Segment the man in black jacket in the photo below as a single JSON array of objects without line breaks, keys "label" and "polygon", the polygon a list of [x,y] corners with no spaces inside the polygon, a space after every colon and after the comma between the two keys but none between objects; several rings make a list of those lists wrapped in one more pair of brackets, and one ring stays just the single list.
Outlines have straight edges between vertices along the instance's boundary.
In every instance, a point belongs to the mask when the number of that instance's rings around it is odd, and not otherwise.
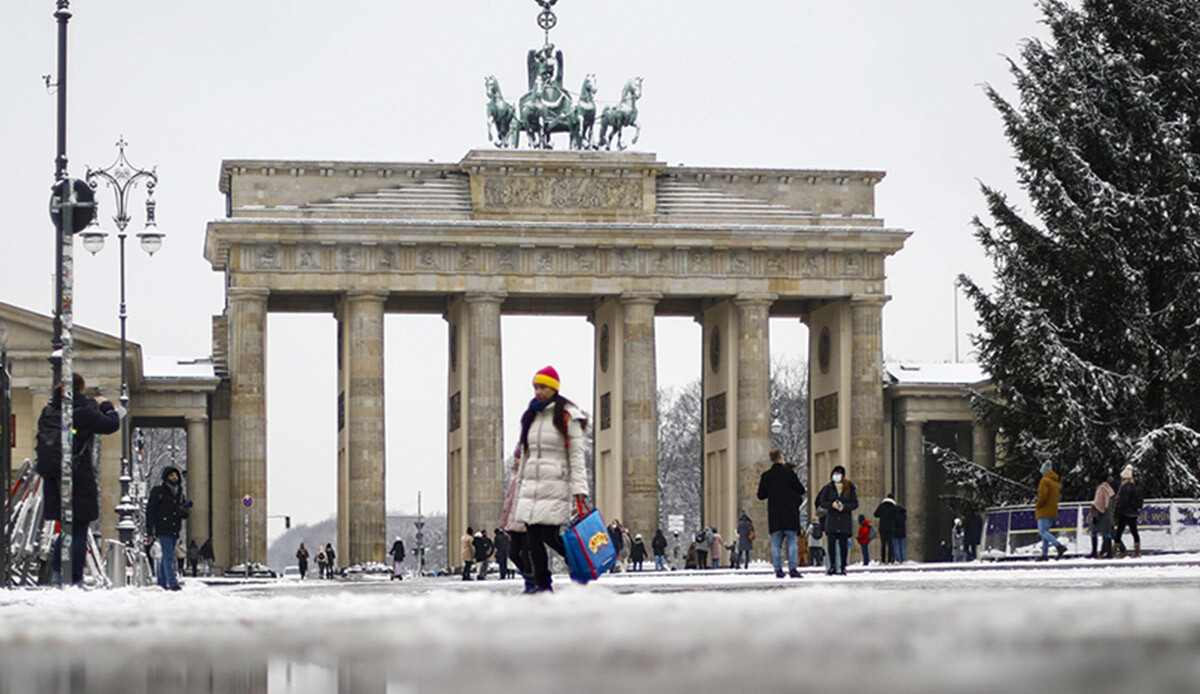
[{"label": "man in black jacket", "polygon": [[479,570],[477,578],[480,581],[485,580],[488,569],[489,559],[492,554],[494,548],[494,544],[488,536],[485,529],[481,529],[476,535],[473,542],[475,562],[479,564]]},{"label": "man in black jacket", "polygon": [[175,546],[178,541],[181,527],[181,521],[189,516],[192,502],[184,498],[179,469],[168,465],[162,472],[162,483],[151,490],[146,512],[147,537],[157,537],[163,555],[158,563],[157,574],[157,584],[166,590],[179,590],[175,569]]},{"label": "man in black jacket", "polygon": [[508,564],[510,545],[509,535],[502,528],[495,528],[493,533],[496,559],[499,569],[499,578],[503,580],[508,578],[511,573]]},{"label": "man in black jacket", "polygon": [[873,514],[878,520],[877,526],[881,543],[881,564],[891,564],[896,560],[894,552],[894,539],[896,535],[896,518],[898,510],[895,500],[894,493],[889,492],[883,501],[878,505]]},{"label": "man in black jacket", "polygon": [[771,551],[776,577],[783,578],[782,563],[782,543],[786,538],[789,567],[789,574],[793,579],[802,577],[797,568],[797,537],[800,527],[800,505],[805,489],[792,467],[784,465],[781,450],[775,449],[770,452],[772,466],[761,475],[757,495],[758,499],[767,500],[768,516],[768,526],[771,538]]},{"label": "man in black jacket", "polygon": [[[77,371],[73,376],[73,420],[72,493],[71,506],[73,513],[70,550],[71,584],[82,585],[86,557],[89,523],[99,518],[99,490],[92,458],[93,436],[116,432],[120,427],[120,418],[125,413],[100,395],[90,401],[84,394],[85,380]],[[44,520],[62,520],[61,485],[62,458],[61,449],[62,385],[56,387],[49,404],[44,407],[38,420],[37,463],[36,470],[43,478]],[[56,584],[61,582],[61,536],[55,541],[52,566]]]}]

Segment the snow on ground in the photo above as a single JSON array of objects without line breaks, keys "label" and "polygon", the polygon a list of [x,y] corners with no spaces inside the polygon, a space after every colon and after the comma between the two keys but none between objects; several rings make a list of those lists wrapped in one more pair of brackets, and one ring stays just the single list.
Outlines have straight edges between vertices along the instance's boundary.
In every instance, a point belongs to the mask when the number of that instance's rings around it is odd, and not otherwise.
[{"label": "snow on ground", "polygon": [[897,570],[852,570],[851,576],[778,580],[771,573],[691,572],[607,576],[588,587],[558,581],[555,594],[521,596],[519,581],[463,582],[455,578],[356,582],[201,583],[193,580],[178,594],[152,588],[93,591],[24,590],[0,592],[0,692],[253,692],[299,694],[314,692],[465,692],[483,689],[528,692],[660,691],[665,692],[1043,692],[1194,691],[1200,676],[1200,555],[1104,563],[1083,560],[1032,565],[907,566]]}]

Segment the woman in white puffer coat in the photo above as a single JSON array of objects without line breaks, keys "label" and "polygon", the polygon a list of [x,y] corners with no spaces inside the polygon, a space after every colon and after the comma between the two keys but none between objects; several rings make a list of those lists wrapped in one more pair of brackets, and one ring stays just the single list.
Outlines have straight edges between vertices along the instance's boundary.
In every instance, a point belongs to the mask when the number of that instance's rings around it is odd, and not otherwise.
[{"label": "woman in white puffer coat", "polygon": [[517,480],[511,520],[528,526],[520,548],[525,556],[532,580],[527,582],[526,592],[552,591],[548,561],[547,546],[563,556],[565,550],[560,535],[560,526],[568,524],[577,508],[586,509],[589,490],[583,450],[586,417],[576,405],[560,395],[558,373],[548,365],[536,373],[533,384],[535,396],[522,418],[521,438],[516,451],[513,473]]}]

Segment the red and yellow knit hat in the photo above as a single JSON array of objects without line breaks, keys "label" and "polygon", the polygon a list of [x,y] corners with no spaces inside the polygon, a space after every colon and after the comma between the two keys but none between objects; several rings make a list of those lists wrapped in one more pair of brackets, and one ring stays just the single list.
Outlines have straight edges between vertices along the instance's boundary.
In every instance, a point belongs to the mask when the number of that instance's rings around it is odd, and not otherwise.
[{"label": "red and yellow knit hat", "polygon": [[537,372],[533,380],[533,384],[539,384],[544,385],[558,391],[560,388],[559,376],[556,370],[551,366],[546,366]]}]

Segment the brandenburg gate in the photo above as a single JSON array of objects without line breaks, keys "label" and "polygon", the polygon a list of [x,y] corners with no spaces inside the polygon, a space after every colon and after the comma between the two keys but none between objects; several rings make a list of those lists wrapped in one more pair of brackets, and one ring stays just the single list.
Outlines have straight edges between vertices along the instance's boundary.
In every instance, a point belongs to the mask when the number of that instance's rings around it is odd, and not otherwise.
[{"label": "brandenburg gate", "polygon": [[[220,189],[226,196],[226,217],[208,224],[204,255],[226,278],[227,306],[215,320],[217,351],[227,348],[228,389],[219,390],[213,410],[213,540],[235,564],[244,559],[242,495],[252,495],[250,560],[263,561],[266,556],[265,324],[268,312],[327,312],[338,324],[338,551],[348,564],[385,559],[384,315],[390,312],[440,313],[448,323],[447,406],[448,537],[456,539],[467,525],[491,528],[498,522],[503,498],[501,319],[503,314],[584,315],[594,324],[595,503],[604,514],[644,533],[660,526],[657,447],[655,316],[693,316],[703,327],[703,489],[703,521],[728,534],[745,508],[765,538],[766,510],[755,494],[770,446],[768,318],[795,317],[810,327],[811,482],[823,483],[831,466],[842,463],[858,486],[862,507],[872,509],[885,492],[881,330],[886,258],[899,250],[910,233],[888,227],[875,215],[874,190],[883,172],[674,167],[650,153],[497,149],[469,151],[458,163],[409,163],[228,160],[221,164]],[[451,542],[449,563],[458,563],[457,542]]]}]

